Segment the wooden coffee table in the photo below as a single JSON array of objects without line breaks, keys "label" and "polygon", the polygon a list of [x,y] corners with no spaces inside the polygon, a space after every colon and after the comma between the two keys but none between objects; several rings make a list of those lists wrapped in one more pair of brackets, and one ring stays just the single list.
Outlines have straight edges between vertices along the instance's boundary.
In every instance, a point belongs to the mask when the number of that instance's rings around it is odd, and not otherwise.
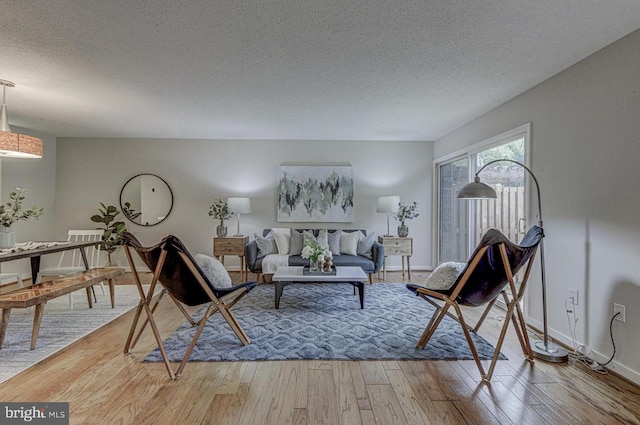
[{"label": "wooden coffee table", "polygon": [[357,287],[358,289],[361,308],[364,309],[364,283],[368,281],[368,277],[364,272],[361,267],[345,266],[336,266],[336,274],[321,274],[303,275],[303,266],[290,266],[286,267],[279,267],[272,277],[275,287],[275,308],[278,309],[284,286],[296,283],[346,283],[354,286],[354,294]]}]

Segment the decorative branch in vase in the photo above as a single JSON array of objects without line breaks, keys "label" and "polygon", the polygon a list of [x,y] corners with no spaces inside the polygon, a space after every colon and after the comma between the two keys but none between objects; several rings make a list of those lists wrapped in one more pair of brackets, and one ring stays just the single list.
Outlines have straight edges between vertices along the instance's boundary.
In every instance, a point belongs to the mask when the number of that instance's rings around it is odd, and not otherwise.
[{"label": "decorative branch in vase", "polygon": [[9,196],[10,202],[0,205],[0,222],[1,226],[0,237],[0,249],[14,248],[15,244],[15,232],[13,232],[11,226],[18,221],[25,221],[31,218],[38,218],[44,214],[44,208],[39,208],[35,206],[29,209],[23,209],[22,204],[25,198],[26,189],[16,188],[16,192],[11,192]]},{"label": "decorative branch in vase", "polygon": [[417,202],[414,201],[412,204],[408,204],[406,205],[401,202],[398,203],[399,208],[395,216],[395,219],[400,222],[400,226],[398,226],[398,237],[407,237],[409,231],[408,227],[405,223],[406,220],[410,220],[418,217],[419,215],[417,208]]},{"label": "decorative branch in vase", "polygon": [[224,221],[229,219],[233,216],[234,212],[230,210],[228,205],[226,201],[217,197],[209,208],[208,215],[213,218],[220,221],[220,225],[216,227],[216,235],[219,237],[226,237],[227,233],[227,229],[225,225],[224,226]]}]

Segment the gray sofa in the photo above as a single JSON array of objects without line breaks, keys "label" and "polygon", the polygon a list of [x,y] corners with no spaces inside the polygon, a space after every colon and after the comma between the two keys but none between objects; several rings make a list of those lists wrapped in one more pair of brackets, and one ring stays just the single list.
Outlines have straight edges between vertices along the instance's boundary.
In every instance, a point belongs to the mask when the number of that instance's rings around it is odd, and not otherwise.
[{"label": "gray sofa", "polygon": [[[384,247],[376,239],[371,247],[371,258],[361,255],[354,255],[342,254],[333,256],[333,262],[335,266],[360,266],[367,275],[371,284],[373,274],[379,272],[382,268],[384,257]],[[260,275],[263,273],[262,268],[262,262],[265,256],[259,257],[257,240],[253,240],[244,247],[245,255],[245,259],[248,269],[252,272]],[[309,264],[309,260],[303,258],[299,255],[288,255],[288,266],[304,266]],[[311,232],[317,237],[320,229],[294,229],[300,232],[304,230]],[[339,229],[343,232],[355,232],[360,231],[366,236],[366,230],[352,229]],[[271,231],[271,229],[263,229],[263,236],[266,237]],[[334,232],[338,229],[328,229],[329,234]]]}]

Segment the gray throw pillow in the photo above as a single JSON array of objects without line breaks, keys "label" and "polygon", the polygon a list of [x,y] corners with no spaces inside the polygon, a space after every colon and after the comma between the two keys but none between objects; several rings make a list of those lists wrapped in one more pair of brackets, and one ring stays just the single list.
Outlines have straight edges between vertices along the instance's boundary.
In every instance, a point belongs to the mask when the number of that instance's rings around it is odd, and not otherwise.
[{"label": "gray throw pillow", "polygon": [[303,247],[303,233],[300,231],[294,229],[290,229],[290,236],[289,255],[300,255]]},{"label": "gray throw pillow", "polygon": [[357,254],[363,256],[367,258],[372,259],[372,247],[376,239],[376,234],[377,233],[373,232],[366,236],[359,230],[360,236],[357,245]]},{"label": "gray throw pillow", "polygon": [[329,251],[331,251],[333,256],[341,255],[340,254],[340,239],[342,231],[340,230],[336,230],[333,232],[328,232],[327,236],[328,238],[328,247]]},{"label": "gray throw pillow", "polygon": [[309,241],[316,241],[316,238],[314,234],[310,231],[305,230],[302,232],[303,244],[303,248],[307,243]]},{"label": "gray throw pillow", "polygon": [[318,235],[316,238],[317,242],[322,246],[328,249],[328,231],[325,229],[321,229],[318,231]]},{"label": "gray throw pillow", "polygon": [[273,235],[270,231],[265,237],[259,236],[258,234],[254,234],[255,239],[258,247],[258,257],[262,257],[271,254],[277,254],[278,252],[277,246],[274,239]]}]

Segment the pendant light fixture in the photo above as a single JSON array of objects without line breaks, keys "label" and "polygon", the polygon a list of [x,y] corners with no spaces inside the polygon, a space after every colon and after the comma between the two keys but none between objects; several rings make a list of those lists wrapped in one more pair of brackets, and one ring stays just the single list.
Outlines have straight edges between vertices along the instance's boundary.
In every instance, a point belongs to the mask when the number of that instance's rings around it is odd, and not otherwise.
[{"label": "pendant light fixture", "polygon": [[6,90],[7,87],[15,87],[14,83],[4,80],[0,80],[0,83],[3,87],[3,94],[2,103],[0,111],[0,158],[42,158],[43,154],[43,143],[41,139],[12,131],[8,122],[7,109],[5,102]]}]

